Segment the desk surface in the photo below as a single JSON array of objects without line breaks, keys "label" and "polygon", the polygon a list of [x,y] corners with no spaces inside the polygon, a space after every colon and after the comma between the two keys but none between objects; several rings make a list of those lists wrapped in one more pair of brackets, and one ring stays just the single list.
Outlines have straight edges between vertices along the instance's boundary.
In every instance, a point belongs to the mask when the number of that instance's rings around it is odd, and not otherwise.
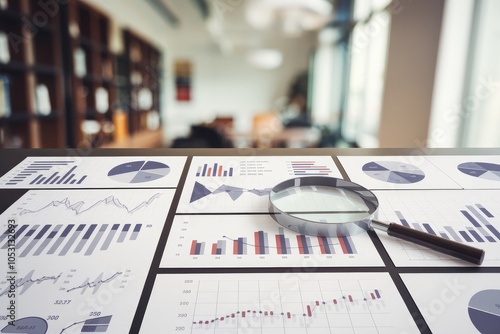
[{"label": "desk surface", "polygon": [[[7,268],[7,280],[0,279],[0,306],[7,314],[0,314],[0,333],[79,333],[94,332],[117,333],[255,333],[494,333],[500,325],[500,149],[242,149],[202,149],[44,150],[2,150],[0,170],[0,230],[1,268]],[[298,234],[280,227],[267,214],[268,189],[283,180],[302,175],[332,176],[352,180],[372,190],[381,202],[377,217],[485,249],[486,255],[483,265],[474,266],[373,231],[348,237],[317,237]],[[9,247],[11,238],[16,242],[15,253]],[[16,319],[15,326],[9,325],[10,315]]]}]

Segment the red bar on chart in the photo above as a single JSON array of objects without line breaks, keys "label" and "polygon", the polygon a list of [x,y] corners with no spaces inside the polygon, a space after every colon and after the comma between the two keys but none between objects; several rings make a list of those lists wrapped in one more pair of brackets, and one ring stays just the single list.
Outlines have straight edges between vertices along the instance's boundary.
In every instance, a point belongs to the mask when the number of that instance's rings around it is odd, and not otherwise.
[{"label": "red bar on chart", "polygon": [[312,317],[312,311],[310,305],[307,305],[307,315],[308,317]]},{"label": "red bar on chart", "polygon": [[193,240],[191,244],[190,253],[190,255],[195,255],[196,253],[197,240]]}]

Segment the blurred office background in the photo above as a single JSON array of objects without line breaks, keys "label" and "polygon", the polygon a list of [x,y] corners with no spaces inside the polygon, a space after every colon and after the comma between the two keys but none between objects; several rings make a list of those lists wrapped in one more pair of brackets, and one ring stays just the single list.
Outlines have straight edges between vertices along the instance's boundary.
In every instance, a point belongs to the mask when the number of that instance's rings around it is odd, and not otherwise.
[{"label": "blurred office background", "polygon": [[424,147],[500,147],[500,22],[495,16],[500,10],[500,2],[495,0],[108,0],[0,0],[0,147]]}]

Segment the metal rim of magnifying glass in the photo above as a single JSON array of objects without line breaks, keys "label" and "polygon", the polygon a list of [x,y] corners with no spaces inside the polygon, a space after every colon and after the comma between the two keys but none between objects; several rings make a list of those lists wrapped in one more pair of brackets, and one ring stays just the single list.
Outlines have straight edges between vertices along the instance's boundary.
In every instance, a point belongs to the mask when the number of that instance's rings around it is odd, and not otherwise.
[{"label": "metal rim of magnifying glass", "polygon": [[[334,237],[352,235],[367,231],[370,227],[370,222],[378,207],[378,199],[371,191],[356,183],[333,177],[324,177],[309,176],[290,179],[282,182],[273,187],[269,195],[269,212],[272,218],[280,225],[301,234],[316,236]],[[353,220],[332,223],[316,221],[298,217],[293,214],[283,211],[276,206],[274,202],[277,198],[294,195],[286,191],[298,187],[303,187],[305,186],[315,186],[330,187],[350,191],[358,195],[364,202],[368,208],[366,215],[363,219],[352,221]]]}]

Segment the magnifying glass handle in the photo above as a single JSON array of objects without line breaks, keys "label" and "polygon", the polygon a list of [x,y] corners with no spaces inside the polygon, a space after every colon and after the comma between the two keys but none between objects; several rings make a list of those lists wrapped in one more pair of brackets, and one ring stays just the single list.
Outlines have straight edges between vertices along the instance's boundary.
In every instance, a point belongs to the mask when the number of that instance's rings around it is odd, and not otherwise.
[{"label": "magnifying glass handle", "polygon": [[413,229],[408,227],[393,223],[388,223],[373,219],[371,226],[374,228],[381,230],[386,231],[388,235],[398,238],[421,245],[440,252],[469,262],[480,265],[483,261],[485,253],[484,250],[469,246],[465,244]]}]

